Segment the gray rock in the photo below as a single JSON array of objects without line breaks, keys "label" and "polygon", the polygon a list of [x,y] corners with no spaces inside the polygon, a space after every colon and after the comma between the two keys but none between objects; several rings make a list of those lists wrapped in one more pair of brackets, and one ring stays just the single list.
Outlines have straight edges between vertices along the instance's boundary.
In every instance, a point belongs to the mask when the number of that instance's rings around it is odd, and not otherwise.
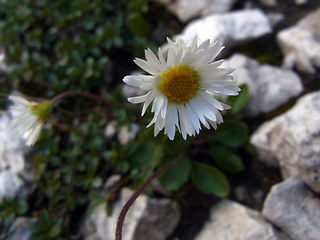
[{"label": "gray rock", "polygon": [[213,42],[219,39],[224,45],[233,44],[242,41],[256,38],[264,35],[272,31],[272,27],[267,16],[260,10],[256,9],[247,10],[235,11],[230,13],[209,15],[209,16],[195,20],[189,23],[182,32],[181,36],[184,40],[188,41],[192,39],[197,35],[200,43],[208,39],[209,39]]},{"label": "gray rock", "polygon": [[[180,216],[180,210],[176,203],[168,199],[151,199],[141,194],[130,209],[125,220],[122,233],[123,240],[149,239],[156,240],[165,240],[168,235],[173,231],[177,224]],[[108,217],[105,209],[105,205],[100,205],[89,218],[85,220],[83,230],[84,240],[113,240],[114,236],[117,219],[122,207],[131,196],[134,193],[128,189],[122,189],[119,201],[114,206],[111,216]]]},{"label": "gray rock", "polygon": [[259,212],[252,210],[235,202],[226,199],[221,201],[211,209],[210,214],[209,220],[205,223],[204,227],[201,231],[196,237],[195,240],[257,240],[282,240],[286,239],[275,230],[262,216]]},{"label": "gray rock", "polygon": [[234,54],[232,57],[224,61],[223,67],[230,68],[234,68],[235,70],[232,74],[238,84],[246,84],[249,86],[250,98],[247,106],[245,110],[245,114],[251,116],[255,116],[261,113],[266,113],[275,109],[285,103],[290,99],[297,96],[302,92],[303,88],[301,81],[298,75],[291,71],[264,64],[261,65],[256,61],[240,54]]},{"label": "gray rock", "polygon": [[260,126],[251,138],[251,142],[256,148],[261,155],[261,159],[267,156],[265,160],[276,158],[279,162],[282,174],[285,179],[291,176],[298,176],[302,179],[316,192],[320,192],[320,106],[320,91],[304,95],[291,110],[267,122]]},{"label": "gray rock", "polygon": [[320,20],[320,9],[318,9],[301,20],[294,26],[283,30],[279,32],[277,36],[277,40],[285,57],[283,64],[285,68],[291,68],[295,65],[301,71],[308,73],[315,73],[315,67],[320,67]]},{"label": "gray rock", "polygon": [[36,219],[32,218],[18,217],[11,226],[8,232],[13,234],[7,239],[10,240],[27,240],[31,239],[29,238],[31,233],[30,228],[36,223]]},{"label": "gray rock", "polygon": [[156,0],[166,5],[169,11],[179,18],[180,21],[185,22],[195,17],[201,16],[205,16],[209,14],[226,12],[230,10],[235,1],[236,0],[196,0],[198,1],[190,0],[178,0],[174,1],[168,0]]},{"label": "gray rock", "polygon": [[285,19],[285,15],[281,13],[273,12],[269,12],[271,13],[267,13],[267,16],[270,22],[273,27],[277,25],[280,22]]},{"label": "gray rock", "polygon": [[320,200],[313,194],[309,191],[302,181],[295,177],[292,177],[281,183],[273,186],[264,203],[263,214],[268,220],[281,229],[293,240],[319,240],[320,218]]},{"label": "gray rock", "polygon": [[274,120],[266,122],[260,126],[258,130],[253,133],[250,139],[251,143],[255,148],[257,151],[259,155],[259,160],[270,166],[279,166],[279,162],[276,153],[281,140],[281,138],[279,138],[279,132],[277,131],[277,127],[282,125],[281,124],[282,120],[281,118],[275,118]]}]

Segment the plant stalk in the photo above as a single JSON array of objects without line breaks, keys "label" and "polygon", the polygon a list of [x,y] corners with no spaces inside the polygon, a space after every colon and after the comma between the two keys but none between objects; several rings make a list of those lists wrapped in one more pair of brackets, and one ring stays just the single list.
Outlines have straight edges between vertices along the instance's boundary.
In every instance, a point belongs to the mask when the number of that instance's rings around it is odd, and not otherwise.
[{"label": "plant stalk", "polygon": [[153,179],[154,179],[166,170],[172,165],[176,163],[180,160],[180,157],[177,157],[177,158],[167,163],[160,168],[155,172],[139,187],[137,191],[133,193],[133,194],[123,207],[119,215],[117,222],[115,236],[115,240],[122,240],[122,233],[123,223],[126,215],[128,211],[138,197],[144,190]]}]

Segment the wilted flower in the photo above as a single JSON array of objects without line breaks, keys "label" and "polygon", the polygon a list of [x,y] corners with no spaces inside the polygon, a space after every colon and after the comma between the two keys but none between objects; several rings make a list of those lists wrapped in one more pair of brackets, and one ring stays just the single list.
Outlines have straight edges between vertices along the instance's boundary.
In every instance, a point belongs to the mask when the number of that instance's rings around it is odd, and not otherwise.
[{"label": "wilted flower", "polygon": [[149,48],[145,51],[146,61],[139,58],[134,59],[134,63],[151,75],[131,75],[124,77],[123,81],[132,86],[148,91],[145,95],[129,98],[128,101],[132,103],[143,103],[142,116],[152,101],[151,111],[155,114],[148,127],[155,123],[154,132],[155,137],[163,128],[170,139],[174,139],[176,128],[180,131],[185,140],[187,135],[194,136],[199,133],[201,126],[200,121],[208,130],[211,126],[216,129],[217,125],[223,121],[220,111],[231,108],[227,105],[220,102],[214,97],[214,93],[225,95],[237,95],[240,90],[231,76],[228,75],[234,70],[221,68],[222,60],[218,61],[213,61],[223,48],[218,42],[211,44],[209,39],[198,45],[196,36],[188,45],[181,38],[175,42],[167,38],[169,45],[167,54],[164,55],[163,51],[159,48],[157,57]]},{"label": "wilted flower", "polygon": [[52,107],[51,103],[47,101],[39,102],[31,102],[20,96],[10,95],[9,99],[14,103],[10,106],[9,111],[13,119],[13,123],[16,128],[20,131],[23,137],[26,141],[26,144],[30,146],[34,144],[37,140],[41,132],[43,123],[52,112]]}]

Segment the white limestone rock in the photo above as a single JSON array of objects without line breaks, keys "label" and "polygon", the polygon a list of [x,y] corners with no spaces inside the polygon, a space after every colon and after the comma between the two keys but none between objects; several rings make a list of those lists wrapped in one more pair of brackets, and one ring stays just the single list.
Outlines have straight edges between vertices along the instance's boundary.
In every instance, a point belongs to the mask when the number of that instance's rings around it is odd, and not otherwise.
[{"label": "white limestone rock", "polygon": [[250,99],[244,113],[249,116],[255,116],[261,113],[266,113],[275,109],[285,103],[290,99],[297,96],[302,92],[303,88],[301,81],[298,75],[289,70],[284,70],[277,67],[265,64],[260,64],[256,61],[241,54],[235,54],[230,58],[225,60],[222,66],[228,68],[233,68],[236,70],[231,74],[238,84],[247,84],[250,92]]},{"label": "white limestone rock", "polygon": [[298,176],[303,180],[316,192],[320,192],[320,106],[320,91],[319,91],[302,96],[294,107],[287,112],[261,125],[251,137],[251,142],[260,154],[261,159],[267,156],[263,161],[267,161],[269,157],[272,159],[276,157],[279,163],[282,174],[284,178],[288,178],[292,176]]},{"label": "white limestone rock", "polygon": [[[168,235],[173,231],[177,224],[180,216],[180,211],[177,204],[168,199],[152,199],[141,194],[130,209],[125,219],[122,234],[122,239],[125,240],[148,239],[157,240],[165,240]],[[111,216],[107,216],[106,210],[104,204],[97,207],[94,212],[89,218],[85,220],[82,230],[83,238],[85,240],[114,240],[114,235],[118,216],[123,206],[133,193],[131,190],[125,188],[121,192],[120,198],[113,208]]]},{"label": "white limestone rock", "polygon": [[236,0],[196,0],[198,1],[190,0],[178,0],[174,1],[168,0],[156,0],[161,3],[165,4],[169,11],[176,16],[177,16],[180,21],[185,22],[195,17],[201,16],[205,16],[209,14],[226,12],[230,10],[235,1]]},{"label": "white limestone rock", "polygon": [[221,201],[211,209],[209,218],[200,232],[196,237],[195,240],[256,240],[282,240],[287,239],[281,235],[266,221],[264,219],[260,213],[234,202],[226,199]]},{"label": "white limestone rock", "polygon": [[213,42],[219,39],[224,45],[233,44],[241,41],[253,39],[262,36],[271,32],[272,28],[271,24],[268,18],[261,10],[257,9],[250,9],[248,10],[241,10],[223,14],[215,14],[211,15],[192,21],[186,26],[181,35],[181,37],[187,41],[191,41],[197,34],[199,43],[209,39]]},{"label": "white limestone rock", "polygon": [[320,218],[320,201],[305,185],[298,177],[291,177],[283,182],[273,186],[265,201],[262,214],[272,223],[283,231],[288,236],[293,240],[319,240]]},{"label": "white limestone rock", "polygon": [[259,159],[267,165],[277,167],[275,166],[279,166],[279,162],[276,153],[278,147],[280,143],[281,139],[278,135],[282,133],[278,131],[277,132],[277,127],[282,125],[281,124],[282,119],[278,118],[277,118],[272,121],[265,122],[264,124],[260,126],[258,130],[253,133],[250,139],[251,143],[255,148],[257,151],[259,155]]},{"label": "white limestone rock", "polygon": [[315,73],[315,67],[320,67],[320,37],[319,39],[320,31],[320,8],[312,13],[311,13],[301,20],[295,26],[285,29],[281,31],[277,34],[277,40],[280,47],[285,57],[283,64],[285,68],[291,68],[295,65],[301,72],[311,73]]}]

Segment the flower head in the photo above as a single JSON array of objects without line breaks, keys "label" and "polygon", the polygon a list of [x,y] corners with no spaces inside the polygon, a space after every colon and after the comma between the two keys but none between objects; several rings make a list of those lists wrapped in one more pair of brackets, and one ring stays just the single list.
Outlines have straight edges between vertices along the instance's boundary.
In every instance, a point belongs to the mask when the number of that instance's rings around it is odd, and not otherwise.
[{"label": "flower head", "polygon": [[143,103],[142,116],[152,102],[151,112],[153,112],[154,116],[148,127],[155,123],[154,132],[155,137],[163,128],[170,139],[174,139],[176,128],[181,134],[185,140],[187,135],[193,136],[201,130],[201,124],[210,130],[210,125],[216,129],[218,124],[224,122],[220,111],[231,108],[229,106],[217,100],[213,94],[232,95],[237,95],[240,90],[231,76],[229,75],[233,70],[221,68],[222,60],[218,61],[213,61],[223,48],[218,42],[210,44],[210,40],[205,41],[199,45],[197,43],[197,36],[191,42],[187,44],[181,38],[174,42],[168,38],[169,45],[167,55],[159,48],[157,57],[150,49],[145,50],[146,61],[137,57],[134,61],[136,64],[150,75],[131,75],[124,77],[123,81],[130,85],[141,89],[147,91],[146,95],[128,98],[128,101],[132,103]]},{"label": "flower head", "polygon": [[20,96],[10,95],[9,99],[14,103],[10,106],[9,111],[13,119],[13,123],[16,128],[21,132],[23,137],[26,141],[26,145],[30,146],[34,144],[38,138],[41,132],[43,123],[52,112],[52,107],[51,103],[47,101],[39,102],[31,102]]}]

